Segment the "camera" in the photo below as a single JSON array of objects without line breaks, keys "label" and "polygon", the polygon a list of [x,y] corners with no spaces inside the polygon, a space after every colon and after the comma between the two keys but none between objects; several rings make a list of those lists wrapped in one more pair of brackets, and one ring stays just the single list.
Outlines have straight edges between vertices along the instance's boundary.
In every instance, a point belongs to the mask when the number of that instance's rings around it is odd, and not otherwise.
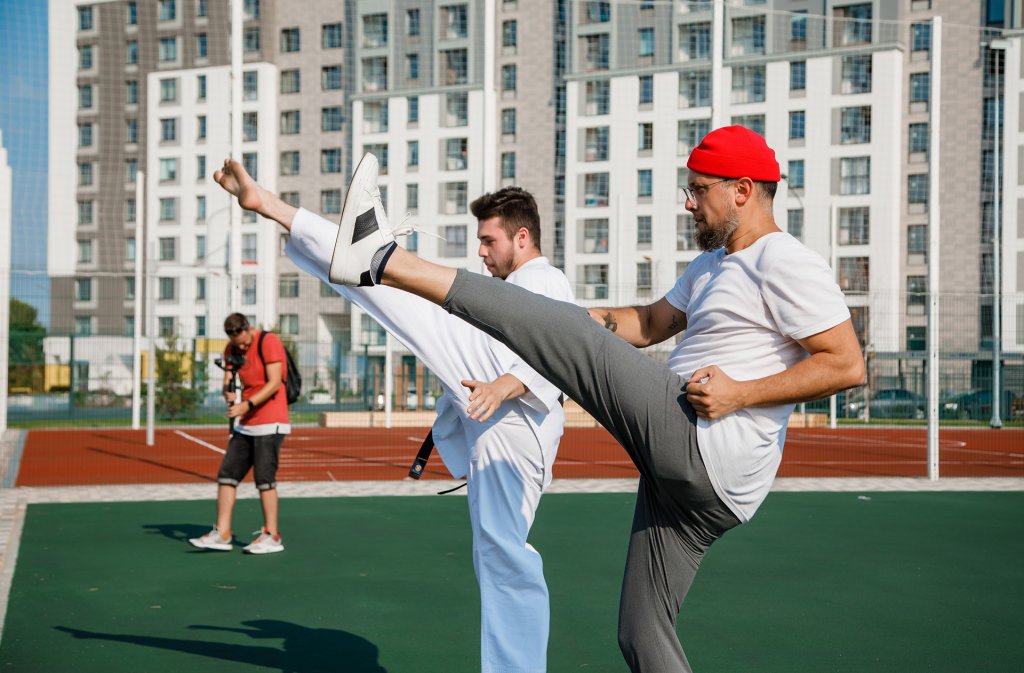
[{"label": "camera", "polygon": [[225,371],[232,372],[237,371],[243,367],[246,361],[244,355],[237,353],[229,353],[225,359],[217,358],[214,361],[217,366]]}]

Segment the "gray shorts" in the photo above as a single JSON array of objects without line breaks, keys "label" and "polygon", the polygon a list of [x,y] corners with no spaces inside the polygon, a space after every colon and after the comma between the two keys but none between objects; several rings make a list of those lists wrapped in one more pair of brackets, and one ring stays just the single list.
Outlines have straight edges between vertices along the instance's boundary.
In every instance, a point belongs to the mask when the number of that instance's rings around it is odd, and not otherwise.
[{"label": "gray shorts", "polygon": [[285,438],[285,434],[275,434],[255,436],[233,433],[231,437],[217,476],[217,483],[236,487],[252,467],[257,490],[263,491],[276,488],[276,473],[278,466],[280,448]]}]

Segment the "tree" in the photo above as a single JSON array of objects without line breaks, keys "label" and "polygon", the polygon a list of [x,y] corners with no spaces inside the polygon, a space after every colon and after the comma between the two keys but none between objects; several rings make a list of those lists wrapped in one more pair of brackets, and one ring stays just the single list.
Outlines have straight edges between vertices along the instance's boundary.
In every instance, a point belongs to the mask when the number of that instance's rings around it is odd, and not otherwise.
[{"label": "tree", "polygon": [[190,414],[198,408],[202,395],[201,391],[193,389],[188,380],[191,361],[190,354],[180,351],[177,337],[171,336],[166,339],[167,348],[157,349],[156,358],[156,369],[157,383],[156,404],[159,413],[173,420]]},{"label": "tree", "polygon": [[9,367],[9,374],[8,387],[37,390],[42,388],[44,361],[43,339],[46,335],[46,328],[37,321],[38,312],[36,308],[13,297],[9,303],[9,343],[8,347]]}]

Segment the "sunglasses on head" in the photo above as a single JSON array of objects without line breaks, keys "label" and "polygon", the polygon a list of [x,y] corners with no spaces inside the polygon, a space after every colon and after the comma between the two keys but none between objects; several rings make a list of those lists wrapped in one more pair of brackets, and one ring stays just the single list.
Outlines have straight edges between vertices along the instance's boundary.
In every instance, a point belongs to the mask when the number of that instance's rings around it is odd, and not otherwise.
[{"label": "sunglasses on head", "polygon": [[244,332],[248,329],[248,326],[235,328],[227,329],[226,328],[225,333],[230,337],[237,336]]}]

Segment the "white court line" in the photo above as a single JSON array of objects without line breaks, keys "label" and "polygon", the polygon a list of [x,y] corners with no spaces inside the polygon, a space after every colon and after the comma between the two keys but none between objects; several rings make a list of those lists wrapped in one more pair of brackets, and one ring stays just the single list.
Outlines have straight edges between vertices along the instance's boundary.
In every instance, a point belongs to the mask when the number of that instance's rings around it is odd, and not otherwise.
[{"label": "white court line", "polygon": [[175,430],[175,434],[187,439],[221,454],[225,454],[225,450],[180,430]]}]

